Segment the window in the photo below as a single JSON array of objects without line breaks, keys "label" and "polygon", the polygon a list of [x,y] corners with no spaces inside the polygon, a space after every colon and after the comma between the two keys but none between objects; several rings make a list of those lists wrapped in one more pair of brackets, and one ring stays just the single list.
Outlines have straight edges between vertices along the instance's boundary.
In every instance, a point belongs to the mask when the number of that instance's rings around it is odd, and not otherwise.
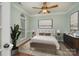
[{"label": "window", "polygon": [[49,29],[53,27],[53,20],[46,19],[42,19],[38,21],[38,27],[41,28],[45,29]]},{"label": "window", "polygon": [[71,33],[73,31],[77,31],[78,29],[78,18],[79,12],[76,12],[71,15],[71,20],[70,27]]},{"label": "window", "polygon": [[21,38],[24,38],[25,36],[25,18],[24,14],[21,14],[21,29],[20,27],[21,31]]}]

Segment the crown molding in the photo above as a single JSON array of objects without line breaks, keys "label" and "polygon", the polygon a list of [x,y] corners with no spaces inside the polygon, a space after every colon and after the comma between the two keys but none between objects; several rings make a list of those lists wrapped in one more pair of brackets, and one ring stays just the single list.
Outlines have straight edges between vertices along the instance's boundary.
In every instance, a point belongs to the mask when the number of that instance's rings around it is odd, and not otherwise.
[{"label": "crown molding", "polygon": [[[49,14],[47,15],[60,15],[69,13],[71,10],[79,6],[79,4],[74,4],[76,5],[71,6],[71,8],[70,8],[66,11],[61,12],[57,12]],[[32,17],[35,16],[47,16],[43,14],[34,14],[36,15],[31,15]]]},{"label": "crown molding", "polygon": [[79,4],[74,4],[76,5],[71,6],[71,9],[70,7],[67,11],[59,12],[54,12],[53,14],[53,12],[49,14],[45,15],[46,14],[37,14],[33,15],[35,14],[30,14],[30,13],[26,11],[28,10],[26,10],[22,7],[23,6],[15,3],[13,3],[13,7],[17,8],[19,10],[23,10],[27,16],[32,17],[40,16],[44,16],[55,15],[60,15],[69,13],[70,11],[79,5]]},{"label": "crown molding", "polygon": [[12,6],[13,7],[19,10],[19,11],[23,11],[25,15],[29,16],[30,17],[31,17],[29,13],[23,8],[21,8],[23,7],[15,3],[13,3]]},{"label": "crown molding", "polygon": [[75,5],[70,8],[68,8],[70,9],[65,12],[68,13],[74,9],[74,8],[79,7],[79,4],[77,4]]}]

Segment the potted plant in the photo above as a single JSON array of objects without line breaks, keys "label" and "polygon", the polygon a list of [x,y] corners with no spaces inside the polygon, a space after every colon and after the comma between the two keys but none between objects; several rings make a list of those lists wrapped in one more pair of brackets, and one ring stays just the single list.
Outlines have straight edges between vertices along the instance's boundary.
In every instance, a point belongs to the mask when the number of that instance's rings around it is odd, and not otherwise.
[{"label": "potted plant", "polygon": [[12,55],[16,54],[16,49],[17,51],[18,47],[16,47],[16,43],[21,33],[18,23],[16,26],[15,23],[13,28],[11,25],[11,37],[13,46],[12,51]]}]

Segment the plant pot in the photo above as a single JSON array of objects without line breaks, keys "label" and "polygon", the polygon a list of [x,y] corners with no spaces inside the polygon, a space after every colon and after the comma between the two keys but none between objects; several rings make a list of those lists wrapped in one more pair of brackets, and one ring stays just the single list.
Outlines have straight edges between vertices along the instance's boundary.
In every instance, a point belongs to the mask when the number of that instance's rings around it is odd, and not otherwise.
[{"label": "plant pot", "polygon": [[13,48],[11,51],[11,55],[13,56],[17,56],[16,55],[18,51],[18,47],[15,47],[17,48]]}]

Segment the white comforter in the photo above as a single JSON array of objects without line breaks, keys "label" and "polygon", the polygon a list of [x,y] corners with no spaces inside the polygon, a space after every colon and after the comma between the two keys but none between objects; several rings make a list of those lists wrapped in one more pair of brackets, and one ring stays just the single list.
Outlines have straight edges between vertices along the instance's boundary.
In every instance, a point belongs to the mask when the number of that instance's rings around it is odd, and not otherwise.
[{"label": "white comforter", "polygon": [[54,45],[55,45],[57,50],[58,48],[59,50],[60,46],[58,42],[54,36],[43,36],[37,35],[33,37],[31,41],[32,42],[42,43]]}]

